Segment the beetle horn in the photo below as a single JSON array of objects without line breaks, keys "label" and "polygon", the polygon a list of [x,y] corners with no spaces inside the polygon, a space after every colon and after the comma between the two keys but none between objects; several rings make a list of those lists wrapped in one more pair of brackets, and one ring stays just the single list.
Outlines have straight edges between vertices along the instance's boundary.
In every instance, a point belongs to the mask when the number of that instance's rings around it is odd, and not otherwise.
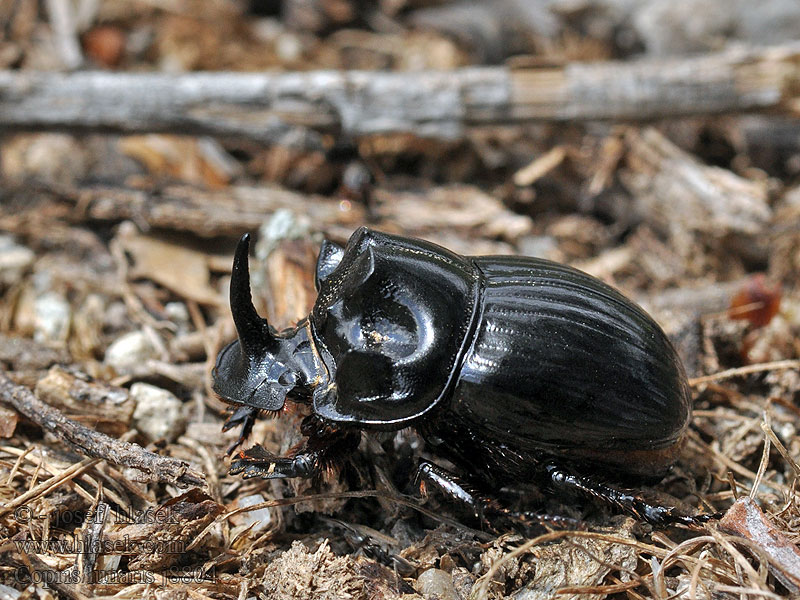
[{"label": "beetle horn", "polygon": [[233,318],[241,345],[246,355],[251,356],[259,352],[276,340],[270,331],[267,320],[259,316],[252,302],[248,259],[250,234],[246,233],[241,238],[235,251],[230,288],[230,305]]}]

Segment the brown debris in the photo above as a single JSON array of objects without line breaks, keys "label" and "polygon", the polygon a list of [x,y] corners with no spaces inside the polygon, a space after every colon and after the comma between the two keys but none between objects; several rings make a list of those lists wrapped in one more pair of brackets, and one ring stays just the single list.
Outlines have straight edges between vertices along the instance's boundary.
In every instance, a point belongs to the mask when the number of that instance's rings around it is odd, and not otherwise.
[{"label": "brown debris", "polygon": [[749,321],[755,327],[762,327],[768,324],[779,311],[782,293],[779,286],[768,285],[763,274],[759,274],[747,281],[731,300],[728,316],[732,319],[741,319]]},{"label": "brown debris", "polygon": [[36,397],[48,405],[76,418],[92,417],[93,428],[110,434],[123,435],[129,428],[135,407],[126,389],[111,386],[101,381],[93,381],[79,374],[71,373],[60,367],[53,367],[48,371],[47,375],[38,381],[35,388]]},{"label": "brown debris", "polygon": [[17,425],[19,421],[18,413],[1,406],[0,407],[0,438],[4,438],[7,439],[13,436]]},{"label": "brown debris", "polygon": [[716,237],[728,234],[757,235],[764,232],[771,216],[765,183],[747,180],[721,168],[705,166],[675,145],[655,129],[649,128],[643,131],[627,130],[626,139],[629,148],[627,157],[628,169],[623,180],[628,187],[639,199],[638,207],[646,221],[656,226],[668,229],[671,235],[685,237],[698,232]]},{"label": "brown debris", "polygon": [[[471,0],[344,0],[108,2],[14,0],[0,5],[0,190],[0,386],[0,587],[0,596],[139,599],[353,598],[526,599],[550,597],[702,600],[797,595],[796,568],[781,557],[800,536],[796,457],[800,455],[800,148],[797,109],[799,7],[786,0],[753,7],[723,0],[631,3],[600,0],[478,3]],[[239,434],[221,429],[230,412],[210,386],[215,357],[236,336],[226,299],[233,247],[244,231],[253,234],[252,289],[258,311],[279,329],[306,316],[315,299],[314,268],[318,244],[326,237],[341,244],[361,225],[431,240],[463,254],[525,254],[564,262],[588,271],[645,305],[673,340],[691,377],[694,413],[684,449],[670,474],[660,482],[629,482],[649,497],[708,513],[728,510],[721,527],[651,529],[598,506],[527,486],[492,493],[499,501],[546,518],[510,524],[488,514],[484,523],[435,492],[421,504],[409,474],[430,451],[412,431],[373,433],[321,481],[244,479],[227,475],[226,449]],[[301,441],[300,422],[312,407],[293,404],[274,418],[262,414],[246,442],[285,455]]]},{"label": "brown debris", "polygon": [[181,487],[203,485],[205,480],[204,476],[182,461],[156,455],[135,444],[120,441],[86,427],[66,417],[58,410],[49,406],[38,399],[27,388],[13,384],[4,373],[0,373],[0,399],[14,407],[18,411],[86,456],[101,458],[114,464],[134,468],[148,480],[168,482]]},{"label": "brown debris", "polygon": [[[130,556],[130,569],[163,570],[184,559],[186,550],[198,534],[206,528],[225,509],[210,497],[195,488],[147,512],[141,519],[142,523],[133,523],[107,531],[102,538],[109,544],[122,547],[121,554]],[[193,552],[203,551],[203,544],[193,547]],[[211,538],[207,538],[205,542],[212,542]]]},{"label": "brown debris", "polygon": [[178,292],[185,298],[202,304],[221,305],[222,300],[218,292],[210,284],[210,275],[207,254],[166,240],[139,234],[133,225],[120,228],[117,239],[120,246],[134,261],[127,274],[131,279],[146,278]]},{"label": "brown debris", "polygon": [[395,599],[414,600],[420,598],[408,585],[383,566],[362,558],[355,560],[349,557],[337,557],[331,551],[327,540],[323,540],[313,553],[299,540],[269,564],[260,583],[261,588],[266,597],[290,600],[350,600]]},{"label": "brown debris", "polygon": [[791,593],[800,593],[800,548],[783,534],[764,514],[755,502],[750,497],[744,497],[735,502],[720,521],[720,528],[724,531],[745,538],[755,545],[749,549],[759,558],[762,551],[769,559],[768,565],[769,569]]},{"label": "brown debris", "polygon": [[38,370],[45,369],[56,363],[68,363],[71,359],[65,351],[51,348],[35,342],[28,338],[13,337],[0,334],[0,363],[9,369],[15,371]]}]

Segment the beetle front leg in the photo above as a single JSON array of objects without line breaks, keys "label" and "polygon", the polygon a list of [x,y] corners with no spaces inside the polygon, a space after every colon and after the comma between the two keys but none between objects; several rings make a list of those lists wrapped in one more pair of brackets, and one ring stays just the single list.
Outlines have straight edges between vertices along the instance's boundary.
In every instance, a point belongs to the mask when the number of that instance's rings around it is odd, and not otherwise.
[{"label": "beetle front leg", "polygon": [[222,428],[223,433],[235,427],[242,426],[239,435],[236,441],[227,448],[226,454],[230,456],[234,451],[238,447],[249,437],[258,414],[259,410],[250,406],[241,406],[227,419]]},{"label": "beetle front leg", "polygon": [[680,524],[697,527],[720,515],[701,514],[693,516],[682,514],[674,507],[661,506],[652,504],[641,497],[626,491],[617,489],[589,478],[573,474],[561,467],[552,463],[548,463],[543,467],[548,482],[554,489],[573,492],[598,499],[610,505],[623,510],[653,525],[662,526]]},{"label": "beetle front leg", "polygon": [[261,477],[265,479],[292,478],[309,478],[321,476],[327,468],[334,467],[356,449],[360,441],[360,432],[351,430],[342,430],[323,422],[313,415],[304,419],[300,430],[308,437],[290,456],[282,457],[275,455],[258,445],[239,452],[231,463],[229,474],[234,475],[241,473],[244,478]]},{"label": "beetle front leg", "polygon": [[291,457],[280,457],[271,453],[258,444],[248,449],[239,452],[237,456],[231,463],[229,474],[233,475],[240,474],[245,478],[261,477],[265,479],[286,478],[293,478],[297,477],[304,478],[311,477],[319,470],[317,457],[312,454],[301,454]]}]

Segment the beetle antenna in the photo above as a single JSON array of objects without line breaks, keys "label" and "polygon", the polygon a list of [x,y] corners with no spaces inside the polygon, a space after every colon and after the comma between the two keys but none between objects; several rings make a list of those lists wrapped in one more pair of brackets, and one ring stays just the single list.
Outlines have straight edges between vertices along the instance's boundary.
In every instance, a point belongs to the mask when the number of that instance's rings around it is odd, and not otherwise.
[{"label": "beetle antenna", "polygon": [[267,320],[259,316],[253,304],[251,293],[249,269],[249,248],[250,234],[246,233],[241,238],[235,251],[230,288],[230,302],[232,314],[241,345],[245,352],[249,356],[254,354],[270,344],[275,339],[271,333]]}]

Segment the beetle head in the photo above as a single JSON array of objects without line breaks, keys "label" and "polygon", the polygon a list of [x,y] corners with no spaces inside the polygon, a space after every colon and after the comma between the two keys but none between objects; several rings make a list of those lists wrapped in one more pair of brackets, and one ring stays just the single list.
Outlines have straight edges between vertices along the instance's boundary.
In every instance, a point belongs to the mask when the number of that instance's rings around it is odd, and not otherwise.
[{"label": "beetle head", "polygon": [[227,346],[219,353],[212,375],[214,391],[225,401],[269,411],[280,410],[284,405],[287,394],[297,385],[298,377],[288,364],[287,344],[269,325],[266,319],[259,316],[252,302],[248,262],[249,234],[245,234],[239,242],[234,258],[230,290],[230,302],[232,314],[239,338]]}]

